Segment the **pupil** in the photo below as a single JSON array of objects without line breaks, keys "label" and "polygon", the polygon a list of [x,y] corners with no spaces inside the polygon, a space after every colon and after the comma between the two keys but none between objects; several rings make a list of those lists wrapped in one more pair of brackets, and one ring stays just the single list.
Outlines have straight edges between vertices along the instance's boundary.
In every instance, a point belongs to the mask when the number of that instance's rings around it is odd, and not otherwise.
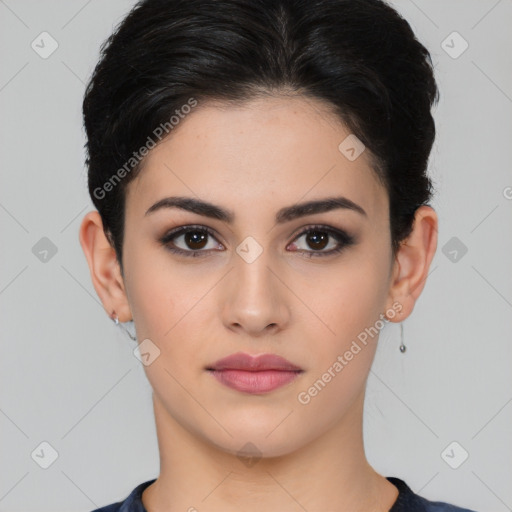
[{"label": "pupil", "polygon": [[325,233],[314,231],[315,232],[311,232],[308,236],[308,242],[312,248],[317,249],[323,249],[327,244],[328,235]]},{"label": "pupil", "polygon": [[190,232],[185,235],[185,237],[186,243],[193,249],[198,249],[202,248],[207,237],[207,233],[194,232]]}]

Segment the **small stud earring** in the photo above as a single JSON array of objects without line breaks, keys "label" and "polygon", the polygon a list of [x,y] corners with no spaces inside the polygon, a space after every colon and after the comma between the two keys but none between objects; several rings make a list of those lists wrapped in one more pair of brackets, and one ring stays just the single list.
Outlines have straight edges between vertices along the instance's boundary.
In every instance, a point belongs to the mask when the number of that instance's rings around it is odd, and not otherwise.
[{"label": "small stud earring", "polygon": [[110,316],[110,317],[114,322],[117,326],[121,327],[125,333],[129,336],[131,340],[136,341],[137,341],[137,337],[131,334],[128,329],[124,327],[122,323],[121,324],[114,310]]}]

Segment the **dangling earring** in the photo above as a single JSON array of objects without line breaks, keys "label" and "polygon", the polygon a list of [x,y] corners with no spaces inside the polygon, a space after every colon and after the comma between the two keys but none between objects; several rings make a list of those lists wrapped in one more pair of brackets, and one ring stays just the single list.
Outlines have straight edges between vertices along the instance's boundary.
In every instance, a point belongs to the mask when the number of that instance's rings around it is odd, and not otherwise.
[{"label": "dangling earring", "polygon": [[132,335],[128,330],[128,329],[124,327],[122,323],[120,323],[115,311],[113,311],[110,317],[114,322],[116,325],[120,327],[127,333],[131,340],[136,341],[138,341],[137,340],[136,336]]},{"label": "dangling earring", "polygon": [[399,349],[401,353],[405,353],[406,349],[406,347],[404,343],[403,328],[403,320],[400,324],[401,338],[401,343]]}]

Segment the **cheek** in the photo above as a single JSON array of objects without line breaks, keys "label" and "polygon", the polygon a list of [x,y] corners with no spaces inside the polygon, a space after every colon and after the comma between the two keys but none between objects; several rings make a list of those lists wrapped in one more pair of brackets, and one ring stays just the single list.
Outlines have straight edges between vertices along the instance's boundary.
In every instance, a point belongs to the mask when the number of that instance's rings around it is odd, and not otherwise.
[{"label": "cheek", "polygon": [[[205,331],[205,325],[211,321],[204,309],[208,302],[207,292],[212,286],[212,276],[202,276],[192,269],[184,272],[182,267],[172,263],[171,259],[158,251],[149,251],[145,254],[133,252],[130,259],[128,286],[130,293],[129,299],[139,340],[150,339],[159,347],[161,357],[157,363],[175,373],[189,371],[197,366],[201,333]],[[148,375],[157,370],[152,366],[146,368]]]},{"label": "cheek", "polygon": [[354,259],[353,263],[340,266],[339,272],[332,271],[324,279],[323,286],[318,285],[315,302],[317,310],[321,312],[318,316],[322,318],[326,328],[325,332],[330,332],[332,338],[346,341],[355,337],[366,328],[372,326],[384,311],[388,290],[387,275],[385,271],[385,265],[373,258],[361,255]]},{"label": "cheek", "polygon": [[[323,382],[330,382],[327,386],[331,392],[322,393],[326,400],[331,393],[335,393],[330,397],[338,402],[346,394],[346,400],[350,399],[349,395],[363,383],[369,371],[374,357],[380,331],[386,325],[381,316],[385,311],[388,288],[386,269],[386,262],[372,255],[377,253],[366,250],[366,256],[361,252],[340,264],[337,270],[333,268],[324,276],[317,280],[315,286],[310,288],[306,295],[308,304],[316,317],[311,313],[312,321],[304,322],[304,328],[310,341],[315,340],[315,351],[311,350],[311,345],[304,348],[310,362],[310,367],[314,374],[311,380],[319,379]],[[342,360],[337,360],[340,355]]]},{"label": "cheek", "polygon": [[[310,363],[308,377],[298,391],[296,400],[301,411],[310,418],[321,417],[326,424],[334,424],[347,411],[351,404],[363,390],[375,355],[380,330],[385,323],[379,320],[385,297],[382,275],[379,266],[360,261],[358,268],[340,270],[338,282],[333,286],[332,277],[320,293],[315,294],[316,311],[323,322],[305,322],[305,327],[308,331],[309,347],[304,347]],[[315,340],[316,350],[311,350],[311,340]]]},{"label": "cheek", "polygon": [[166,350],[165,340],[171,336],[179,319],[179,315],[184,297],[179,290],[183,288],[170,269],[165,267],[165,263],[155,257],[154,251],[143,251],[142,244],[131,246],[126,242],[125,275],[126,290],[139,341],[149,339],[155,343],[162,352]]},{"label": "cheek", "polygon": [[166,285],[165,275],[149,265],[144,268],[134,269],[131,275],[129,284],[131,295],[130,303],[139,339],[146,338],[154,339],[159,341],[165,339],[165,334],[176,324],[177,307],[176,300],[174,296],[176,283],[171,287]]}]

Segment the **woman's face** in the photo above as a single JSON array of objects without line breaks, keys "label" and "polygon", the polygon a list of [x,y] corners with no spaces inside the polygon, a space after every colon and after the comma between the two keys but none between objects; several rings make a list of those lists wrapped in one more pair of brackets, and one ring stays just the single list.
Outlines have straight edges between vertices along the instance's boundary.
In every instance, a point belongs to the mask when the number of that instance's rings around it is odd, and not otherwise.
[{"label": "woman's face", "polygon": [[[376,347],[383,314],[396,312],[390,289],[392,265],[388,196],[372,172],[366,151],[354,159],[360,149],[344,139],[350,134],[314,100],[273,98],[251,101],[242,108],[200,105],[174,128],[173,134],[147,155],[144,169],[127,188],[124,248],[124,285],[138,335],[147,359],[145,369],[161,411],[187,430],[230,453],[236,453],[249,442],[265,456],[288,454],[342,424],[364,388]],[[226,356],[241,352],[255,356],[263,353],[279,355],[301,369],[300,373],[268,372],[259,376],[245,372],[213,372],[207,369]],[[179,197],[211,204],[200,213],[177,207],[152,207],[164,199]],[[349,206],[326,209],[305,208],[282,213],[307,203],[344,197]],[[174,229],[194,225],[190,232],[164,238]],[[207,215],[218,210],[228,212],[230,220]],[[281,376],[284,384],[275,388],[265,387]],[[221,382],[233,378],[238,389]],[[303,233],[317,225],[309,235]]]}]

